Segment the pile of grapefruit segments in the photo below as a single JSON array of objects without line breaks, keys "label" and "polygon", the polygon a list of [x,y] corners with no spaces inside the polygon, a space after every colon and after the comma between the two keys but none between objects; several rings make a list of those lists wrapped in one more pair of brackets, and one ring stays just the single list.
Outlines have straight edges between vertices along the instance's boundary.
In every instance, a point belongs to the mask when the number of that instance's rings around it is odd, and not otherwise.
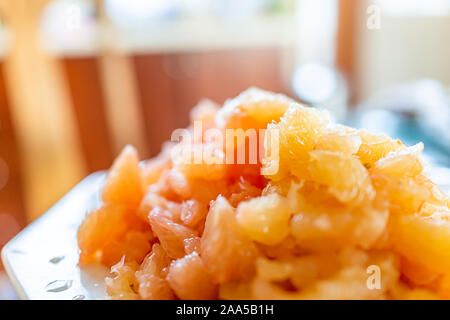
[{"label": "pile of grapefruit segments", "polygon": [[[190,139],[164,144],[160,154],[142,165],[134,147],[127,146],[113,163],[102,191],[102,206],[87,215],[78,232],[80,264],[101,263],[111,267],[111,275],[105,279],[109,295],[114,299],[433,299],[450,298],[450,199],[424,174],[424,164],[419,157],[424,145],[406,146],[401,141],[332,123],[327,112],[303,106],[284,96],[252,88],[229,100],[221,108],[211,101],[203,101],[191,111]],[[195,152],[214,154],[214,161],[192,161]],[[249,133],[243,138],[224,139],[228,133]],[[228,155],[237,154],[239,150],[246,152],[243,163]],[[196,124],[201,124],[201,134],[194,134]],[[259,155],[255,161],[252,152]]]}]

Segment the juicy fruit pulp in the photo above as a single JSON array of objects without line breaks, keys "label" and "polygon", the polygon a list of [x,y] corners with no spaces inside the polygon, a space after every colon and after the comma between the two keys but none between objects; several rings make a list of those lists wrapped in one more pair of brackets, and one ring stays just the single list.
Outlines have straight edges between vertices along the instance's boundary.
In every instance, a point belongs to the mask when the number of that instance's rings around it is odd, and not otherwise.
[{"label": "juicy fruit pulp", "polygon": [[[220,145],[205,135],[194,140],[165,145],[161,154],[140,166],[137,152],[130,146],[126,147],[112,166],[102,193],[103,206],[88,214],[78,232],[80,263],[100,262],[111,267],[111,276],[106,279],[109,294],[116,299],[411,299],[450,298],[450,221],[449,198],[424,175],[420,155],[423,145],[407,147],[398,140],[331,123],[326,112],[305,107],[283,96],[256,89],[249,89],[220,108],[210,101],[202,101],[191,113],[192,122],[201,121],[205,130],[212,128],[224,135],[227,129],[266,129],[265,135],[258,136],[258,146],[264,146],[265,156],[250,164],[237,164],[201,162],[193,164],[174,159],[170,151],[191,146],[191,151],[206,150],[223,160],[229,148],[238,149],[237,145],[227,143]],[[279,138],[276,145],[270,144],[268,140],[274,131]],[[263,171],[278,160],[277,172]],[[251,151],[245,139],[244,151]],[[379,278],[369,278],[375,270]],[[277,151],[278,158],[273,158],[271,152]],[[373,290],[370,280],[378,286]]]}]

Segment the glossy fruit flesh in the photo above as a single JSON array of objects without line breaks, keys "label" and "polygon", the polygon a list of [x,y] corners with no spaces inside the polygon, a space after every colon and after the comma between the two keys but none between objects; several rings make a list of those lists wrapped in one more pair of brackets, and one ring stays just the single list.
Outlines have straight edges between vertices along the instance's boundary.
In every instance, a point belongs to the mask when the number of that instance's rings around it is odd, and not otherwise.
[{"label": "glossy fruit flesh", "polygon": [[[179,144],[165,144],[160,155],[140,165],[136,150],[127,146],[112,165],[103,189],[101,207],[88,214],[78,231],[81,264],[99,262],[112,267],[112,275],[106,279],[108,293],[115,299],[415,299],[450,298],[450,199],[424,173],[420,153],[424,145],[405,146],[398,140],[331,123],[327,112],[305,107],[283,96],[256,89],[251,89],[226,102],[222,109],[210,101],[203,101],[191,113],[190,133],[200,121],[203,135]],[[228,129],[268,129],[261,135],[257,135],[257,162],[249,163],[251,148],[249,138],[221,146],[206,133],[212,128],[225,135]],[[245,163],[209,162],[187,163],[173,155],[187,146],[191,156],[199,151],[214,154],[221,161],[227,159],[227,151],[233,151],[235,161],[239,150],[245,152]]]}]

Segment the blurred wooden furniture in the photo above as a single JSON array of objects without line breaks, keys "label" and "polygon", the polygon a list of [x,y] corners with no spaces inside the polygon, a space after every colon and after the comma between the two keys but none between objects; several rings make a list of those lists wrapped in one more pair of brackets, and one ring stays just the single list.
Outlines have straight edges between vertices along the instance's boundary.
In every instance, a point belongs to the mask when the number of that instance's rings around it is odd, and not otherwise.
[{"label": "blurred wooden furniture", "polygon": [[75,121],[79,135],[84,159],[85,160],[88,172],[101,170],[109,166],[113,156],[112,143],[110,137],[107,120],[105,116],[106,110],[106,102],[102,94],[102,86],[100,73],[99,62],[97,58],[87,57],[72,58],[68,57],[62,57],[60,59],[66,78],[75,117]]},{"label": "blurred wooden furniture", "polygon": [[125,145],[130,144],[134,145],[140,152],[144,156],[148,155],[148,146],[145,139],[144,126],[141,117],[139,106],[140,103],[137,90],[137,80],[134,73],[132,61],[127,53],[114,47],[115,38],[112,34],[114,29],[114,25],[109,18],[106,11],[104,0],[97,0],[98,18],[100,31],[103,37],[100,37],[100,51],[98,55],[101,79],[104,94],[107,105],[106,117],[108,121],[114,151],[114,155],[118,154]]},{"label": "blurred wooden furniture", "polygon": [[150,155],[155,155],[160,149],[161,143],[169,139],[172,131],[176,128],[185,127],[188,123],[189,111],[201,98],[208,98],[221,103],[251,86],[257,86],[264,89],[280,92],[284,92],[288,90],[283,82],[280,70],[281,66],[281,53],[277,48],[242,50],[230,52],[224,51],[219,51],[196,53],[162,54],[133,55],[134,68],[137,76],[142,112],[146,130],[146,136],[150,149]]},{"label": "blurred wooden furniture", "polygon": [[20,0],[10,1],[1,0],[0,5],[0,12],[7,22],[14,35],[14,39],[4,59],[5,82],[11,104],[11,112],[18,143],[22,157],[22,163],[25,203],[25,209],[28,213],[28,218],[33,219],[48,208],[50,199],[58,198],[70,189],[85,173],[84,165],[79,148],[79,143],[71,108],[64,82],[63,74],[58,61],[43,52],[39,45],[38,28],[42,10],[50,0]]},{"label": "blurred wooden furniture", "polygon": [[[20,226],[25,226],[25,218],[23,214],[24,210],[24,200],[21,166],[21,159],[17,142],[17,138],[13,126],[11,115],[11,108],[5,86],[5,81],[2,62],[0,65],[0,160],[1,164],[0,175],[0,212],[9,214],[14,217]],[[0,241],[0,247],[2,244],[0,239]]]},{"label": "blurred wooden furniture", "polygon": [[[221,103],[250,86],[281,92],[289,91],[283,69],[282,61],[285,49],[294,38],[291,31],[278,38],[276,33],[291,25],[282,21],[257,21],[258,25],[267,29],[267,36],[257,38],[254,29],[236,39],[228,37],[241,28],[235,25],[232,29],[214,26],[232,41],[229,46],[211,38],[211,32],[206,34],[209,40],[205,43],[201,37],[189,43],[186,38],[182,47],[180,41],[173,41],[174,47],[166,41],[144,43],[146,47],[138,40],[126,47],[117,46],[116,37],[108,33],[114,31],[102,8],[103,1],[98,0],[100,32],[99,47],[94,53],[81,56],[45,51],[39,44],[39,25],[43,10],[52,0],[0,0],[0,14],[7,22],[15,40],[2,62],[4,78],[0,77],[0,117],[7,125],[1,128],[0,144],[8,147],[7,161],[11,169],[9,183],[1,191],[0,199],[5,199],[0,209],[14,214],[21,223],[32,220],[44,212],[84,176],[91,172],[107,168],[123,146],[128,143],[136,144],[143,158],[158,154],[162,142],[168,140],[173,129],[186,126],[190,109],[202,98],[206,97]],[[167,29],[177,39],[184,39],[183,34],[176,29]],[[128,41],[122,32],[122,41]],[[196,30],[196,25],[187,23],[192,27]],[[248,43],[240,41],[249,38]],[[5,87],[2,92],[2,79]]]},{"label": "blurred wooden furniture", "polygon": [[336,42],[337,46],[336,51],[336,66],[344,75],[348,82],[348,87],[351,88],[350,93],[350,101],[354,102],[356,98],[357,86],[356,76],[357,68],[358,36],[360,28],[367,28],[360,17],[362,12],[363,4],[367,1],[355,0],[339,0],[338,5],[338,26]]}]

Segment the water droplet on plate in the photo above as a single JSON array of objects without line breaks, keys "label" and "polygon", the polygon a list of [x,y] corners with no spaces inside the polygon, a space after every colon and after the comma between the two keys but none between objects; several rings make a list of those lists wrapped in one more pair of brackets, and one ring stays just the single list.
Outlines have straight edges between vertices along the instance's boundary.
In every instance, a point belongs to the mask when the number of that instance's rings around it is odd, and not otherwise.
[{"label": "water droplet on plate", "polygon": [[48,261],[51,263],[56,264],[63,260],[64,258],[64,256],[57,256],[59,257],[54,257]]},{"label": "water droplet on plate", "polygon": [[47,285],[45,288],[47,292],[60,292],[64,291],[68,289],[72,286],[72,280],[56,280],[47,284]]},{"label": "water droplet on plate", "polygon": [[84,300],[86,297],[83,295],[77,295],[73,297],[72,300]]}]

